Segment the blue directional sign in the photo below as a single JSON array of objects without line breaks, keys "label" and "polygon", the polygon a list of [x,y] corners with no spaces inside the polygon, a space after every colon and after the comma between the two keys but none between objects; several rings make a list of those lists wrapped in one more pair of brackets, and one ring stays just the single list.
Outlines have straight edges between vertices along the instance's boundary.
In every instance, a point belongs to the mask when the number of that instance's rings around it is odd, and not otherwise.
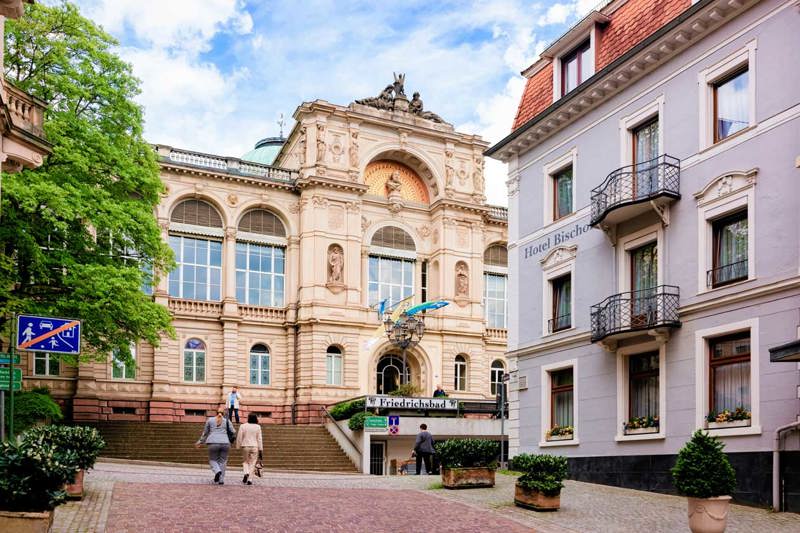
[{"label": "blue directional sign", "polygon": [[17,349],[21,350],[67,354],[80,354],[80,345],[81,324],[79,320],[59,318],[19,315],[17,323]]},{"label": "blue directional sign", "polygon": [[399,415],[390,415],[388,418],[388,422],[389,426],[399,426],[400,420],[400,419]]}]

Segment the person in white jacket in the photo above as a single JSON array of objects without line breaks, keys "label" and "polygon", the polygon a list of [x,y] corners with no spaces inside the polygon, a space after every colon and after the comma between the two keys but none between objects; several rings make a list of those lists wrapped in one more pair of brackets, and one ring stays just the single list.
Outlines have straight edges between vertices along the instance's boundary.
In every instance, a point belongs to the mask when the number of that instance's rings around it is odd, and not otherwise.
[{"label": "person in white jacket", "polygon": [[250,413],[246,423],[240,426],[236,441],[236,447],[243,449],[243,470],[244,476],[242,482],[248,485],[253,485],[252,480],[248,479],[255,473],[256,460],[261,458],[263,450],[262,428],[258,423],[257,417],[255,413]]},{"label": "person in white jacket", "polygon": [[237,424],[240,423],[239,414],[241,395],[238,391],[238,387],[233,386],[231,391],[228,396],[226,404],[228,409],[228,419],[232,421],[234,416]]}]

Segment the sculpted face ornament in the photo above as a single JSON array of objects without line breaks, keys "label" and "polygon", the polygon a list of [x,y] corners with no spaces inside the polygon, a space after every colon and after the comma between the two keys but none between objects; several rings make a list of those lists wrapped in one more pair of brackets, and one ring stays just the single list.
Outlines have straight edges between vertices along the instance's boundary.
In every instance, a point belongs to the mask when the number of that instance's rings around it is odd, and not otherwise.
[{"label": "sculpted face ornament", "polygon": [[[412,99],[409,103],[404,91],[405,73],[394,73],[394,82],[386,87],[377,97],[373,97],[355,100],[355,103],[372,107],[378,109],[385,110],[406,112],[436,123],[446,123],[440,116],[429,111],[424,111],[424,106],[419,92],[414,92]],[[395,101],[400,99],[401,103]]]}]

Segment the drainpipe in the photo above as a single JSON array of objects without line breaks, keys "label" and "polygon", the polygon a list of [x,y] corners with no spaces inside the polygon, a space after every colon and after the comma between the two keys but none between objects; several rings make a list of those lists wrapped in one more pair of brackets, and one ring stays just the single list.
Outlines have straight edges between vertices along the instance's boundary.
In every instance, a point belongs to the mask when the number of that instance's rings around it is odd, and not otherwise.
[{"label": "drainpipe", "polygon": [[772,485],[773,507],[774,511],[781,511],[780,471],[780,449],[781,435],[783,432],[800,428],[800,421],[793,423],[778,427],[775,431],[775,437],[773,449],[772,474]]}]

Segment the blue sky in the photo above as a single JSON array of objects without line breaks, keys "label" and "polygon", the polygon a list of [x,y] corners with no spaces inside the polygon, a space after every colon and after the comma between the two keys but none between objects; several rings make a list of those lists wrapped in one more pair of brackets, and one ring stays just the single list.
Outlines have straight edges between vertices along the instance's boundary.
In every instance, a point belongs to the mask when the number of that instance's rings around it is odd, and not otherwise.
[{"label": "blue sky", "polygon": [[[533,62],[539,52],[596,4],[597,0],[528,1],[524,0],[470,1],[420,1],[385,2],[333,0],[293,1],[240,0],[77,0],[82,13],[101,25],[120,41],[119,54],[133,65],[134,73],[142,80],[142,93],[138,99],[145,109],[147,139],[151,142],[231,156],[241,156],[261,137],[277,135],[279,113],[286,115],[286,132],[291,128],[293,111],[303,101],[322,99],[345,105],[358,98],[376,95],[392,78],[392,72],[406,72],[406,93],[420,92],[426,108],[442,116],[460,131],[480,134],[492,144],[508,134],[524,84],[519,72]],[[487,195],[491,203],[506,205],[505,165],[487,161]]]}]

